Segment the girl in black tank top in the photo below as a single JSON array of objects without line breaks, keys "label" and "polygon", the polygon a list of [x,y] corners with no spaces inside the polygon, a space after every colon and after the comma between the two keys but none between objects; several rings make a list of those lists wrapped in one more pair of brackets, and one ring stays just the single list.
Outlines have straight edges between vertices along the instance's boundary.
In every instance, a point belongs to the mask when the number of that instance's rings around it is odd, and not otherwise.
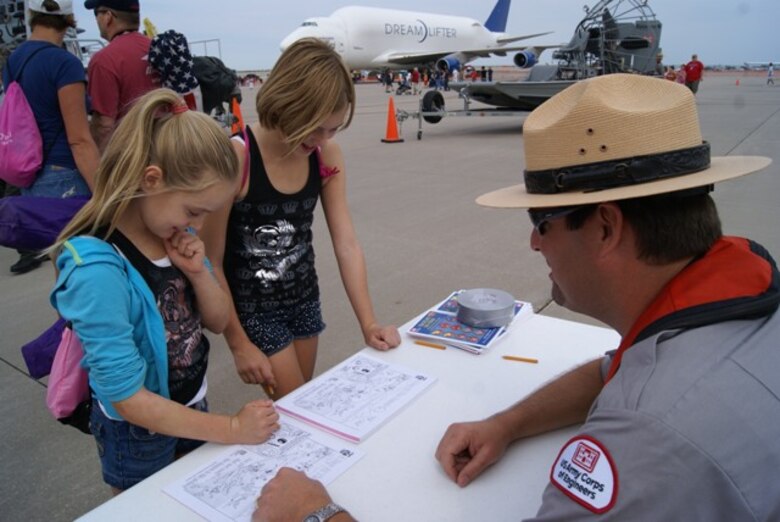
[{"label": "girl in black tank top", "polygon": [[319,334],[324,330],[312,238],[313,214],[320,196],[344,285],[367,344],[381,350],[393,348],[401,342],[395,326],[382,326],[376,320],[368,290],[364,256],[353,226],[347,205],[343,157],[339,146],[331,139],[337,131],[349,125],[354,109],[355,93],[351,78],[337,53],[319,40],[305,39],[293,44],[283,53],[258,94],[257,102],[259,122],[245,130],[243,143],[235,147],[241,160],[244,179],[236,201],[231,208],[214,216],[203,235],[217,274],[231,291],[234,308],[225,336],[235,359],[237,370],[244,382],[263,385],[268,395],[276,400],[312,378]]}]

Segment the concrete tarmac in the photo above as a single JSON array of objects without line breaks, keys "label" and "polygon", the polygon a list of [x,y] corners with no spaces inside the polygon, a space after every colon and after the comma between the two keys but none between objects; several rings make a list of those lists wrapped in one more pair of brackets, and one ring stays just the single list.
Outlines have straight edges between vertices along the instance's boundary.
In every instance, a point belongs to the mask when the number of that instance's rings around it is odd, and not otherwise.
[{"label": "concrete tarmac", "polygon": [[[407,119],[402,128],[405,143],[381,144],[386,131],[388,96],[380,85],[359,85],[357,109],[352,125],[336,137],[344,150],[351,213],[366,255],[372,297],[379,321],[400,325],[458,288],[497,287],[533,304],[538,313],[596,324],[550,303],[548,271],[542,257],[528,248],[531,226],[524,211],[479,208],[473,200],[482,193],[522,181],[523,156],[521,127],[524,116],[444,118],[438,125],[423,124],[423,139],[416,140],[417,121]],[[11,275],[7,269],[17,258],[15,251],[0,247],[0,391],[0,463],[0,519],[7,521],[70,521],[110,498],[109,488],[103,484],[93,438],[54,421],[45,406],[46,379],[37,381],[28,376],[19,348],[49,326],[57,316],[47,300],[54,276],[49,265],[23,275]],[[717,185],[715,192],[726,234],[745,235],[763,244],[776,257],[780,256],[780,88],[765,87],[763,78],[743,78],[715,76],[705,78],[697,97],[704,138],[710,141],[714,155],[766,155],[775,161],[766,171]],[[318,374],[363,347],[364,343],[341,282],[322,213],[318,210],[314,229],[324,316],[328,327],[320,341]],[[221,337],[213,336],[209,375],[211,411],[236,412],[245,402],[263,395],[259,387],[243,384],[237,376],[230,353]],[[248,121],[253,121],[254,92],[245,88],[242,109]],[[395,96],[396,107],[415,111],[418,99],[411,96]],[[446,93],[448,110],[463,107],[454,93]]]}]

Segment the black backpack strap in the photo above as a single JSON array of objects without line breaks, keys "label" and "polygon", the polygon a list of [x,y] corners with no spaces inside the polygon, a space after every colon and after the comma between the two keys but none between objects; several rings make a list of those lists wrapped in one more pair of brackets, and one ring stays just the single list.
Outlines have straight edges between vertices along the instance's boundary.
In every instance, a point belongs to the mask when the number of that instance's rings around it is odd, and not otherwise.
[{"label": "black backpack strap", "polygon": [[15,76],[11,73],[10,62],[5,63],[12,81],[18,82],[20,80],[23,70],[34,55],[43,50],[49,48],[53,47],[57,48],[52,44],[48,44],[50,45],[45,45],[31,52],[23,62],[21,66],[17,75]]}]

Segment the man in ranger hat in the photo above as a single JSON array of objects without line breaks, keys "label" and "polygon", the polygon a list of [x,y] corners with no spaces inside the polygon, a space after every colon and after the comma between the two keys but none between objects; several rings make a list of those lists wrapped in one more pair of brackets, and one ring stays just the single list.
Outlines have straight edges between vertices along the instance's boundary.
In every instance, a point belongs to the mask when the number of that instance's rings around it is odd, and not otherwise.
[{"label": "man in ranger hat", "polygon": [[[561,376],[513,406],[482,421],[450,425],[435,452],[446,474],[463,488],[502,456],[511,442],[573,424],[583,424],[551,464],[550,479],[536,520],[772,520],[780,518],[780,376],[780,312],[780,273],[765,249],[747,239],[723,236],[715,204],[709,195],[714,183],[764,169],[771,161],[761,157],[710,157],[709,143],[702,141],[693,93],[682,85],[646,76],[611,74],[576,83],[537,108],[524,122],[525,183],[481,196],[476,202],[489,207],[527,208],[534,227],[530,246],[544,256],[551,270],[552,296],[558,304],[601,320],[616,329],[623,338],[617,350]],[[254,520],[275,520],[279,514],[297,514],[332,502],[321,485],[285,468],[263,490]],[[333,521],[350,519],[342,512]]]},{"label": "man in ranger hat", "polygon": [[723,236],[717,210],[709,194],[714,183],[764,169],[771,160],[759,157],[710,157],[709,143],[702,141],[693,94],[681,85],[636,75],[609,75],[576,84],[539,107],[524,122],[525,184],[482,195],[477,201],[484,206],[527,208],[532,222],[531,247],[542,254],[549,265],[553,299],[565,307],[601,320],[623,337],[617,350],[562,376],[510,408],[480,422],[451,425],[435,453],[447,475],[464,487],[499,458],[512,441],[584,421],[577,435],[564,445],[553,464],[537,520],[579,520],[602,517],[617,520],[768,520],[780,517],[780,485],[776,479],[780,463],[780,352],[779,275],[774,261],[762,247],[747,239]]},{"label": "man in ranger hat", "polygon": [[151,42],[150,38],[138,32],[140,25],[140,0],[86,0],[83,7],[93,10],[101,37],[109,41],[108,45],[91,57],[88,66],[88,93],[91,99],[92,112],[91,129],[94,139],[101,151],[105,148],[117,122],[127,113],[133,101],[149,91],[160,86],[159,79],[149,64],[148,56]]}]

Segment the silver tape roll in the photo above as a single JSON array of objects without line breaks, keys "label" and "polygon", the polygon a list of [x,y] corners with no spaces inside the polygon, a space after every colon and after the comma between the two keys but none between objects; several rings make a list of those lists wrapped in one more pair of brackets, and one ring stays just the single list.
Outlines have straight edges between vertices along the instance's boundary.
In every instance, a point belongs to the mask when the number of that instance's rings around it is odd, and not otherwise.
[{"label": "silver tape roll", "polygon": [[458,296],[458,309],[457,318],[459,322],[474,327],[487,328],[508,326],[513,317],[515,300],[512,295],[502,290],[485,288],[479,288],[463,291]]}]

